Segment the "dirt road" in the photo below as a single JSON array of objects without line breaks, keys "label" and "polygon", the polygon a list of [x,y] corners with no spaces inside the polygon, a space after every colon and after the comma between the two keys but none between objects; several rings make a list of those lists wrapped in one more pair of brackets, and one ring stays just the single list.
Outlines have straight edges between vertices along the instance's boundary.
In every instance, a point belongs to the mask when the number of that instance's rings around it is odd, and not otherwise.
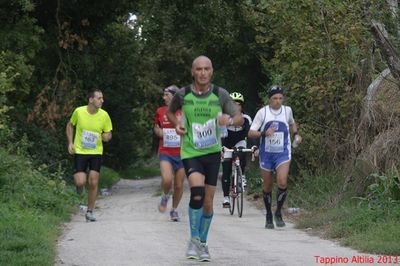
[{"label": "dirt road", "polygon": [[82,213],[77,213],[65,227],[64,233],[58,243],[58,254],[55,265],[80,265],[108,265],[205,265],[272,265],[276,266],[291,265],[389,265],[378,263],[378,256],[361,254],[354,250],[339,246],[335,243],[312,236],[300,230],[294,229],[293,224],[289,223],[282,229],[264,230],[264,215],[262,211],[256,208],[249,202],[245,202],[243,217],[231,216],[226,209],[221,208],[222,196],[221,191],[217,192],[214,204],[214,217],[209,236],[209,246],[212,262],[208,263],[188,260],[184,257],[189,237],[189,229],[187,213],[188,200],[189,194],[187,188],[179,208],[181,222],[169,222],[169,212],[162,214],[158,212],[157,207],[159,196],[154,196],[159,186],[159,178],[144,180],[121,180],[113,189],[111,195],[99,199],[97,203],[98,209],[94,212],[99,221],[92,223],[86,223]]}]

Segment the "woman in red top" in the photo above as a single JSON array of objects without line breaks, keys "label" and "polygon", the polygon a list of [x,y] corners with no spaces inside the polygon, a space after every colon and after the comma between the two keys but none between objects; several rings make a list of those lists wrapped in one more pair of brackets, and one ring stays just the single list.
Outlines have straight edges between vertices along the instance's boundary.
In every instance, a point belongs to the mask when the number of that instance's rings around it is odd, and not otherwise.
[{"label": "woman in red top", "polygon": [[[174,184],[172,207],[170,215],[172,221],[179,221],[179,218],[177,210],[178,205],[182,197],[183,189],[183,185],[185,174],[182,162],[180,156],[180,147],[181,141],[180,136],[176,133],[174,125],[169,121],[166,115],[169,105],[174,95],[178,89],[174,84],[164,89],[163,97],[165,105],[157,109],[154,121],[154,132],[159,138],[159,150],[158,150],[160,162],[160,167],[162,180],[161,185],[163,193],[158,208],[160,212],[165,212],[166,210],[172,183]],[[177,116],[181,116],[181,112],[179,109],[176,113]]]}]

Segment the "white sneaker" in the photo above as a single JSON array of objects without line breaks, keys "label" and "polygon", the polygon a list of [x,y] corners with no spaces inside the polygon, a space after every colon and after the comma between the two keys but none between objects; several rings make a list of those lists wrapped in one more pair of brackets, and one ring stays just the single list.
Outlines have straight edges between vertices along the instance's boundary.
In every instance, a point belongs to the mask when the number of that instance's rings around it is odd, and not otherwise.
[{"label": "white sneaker", "polygon": [[85,213],[86,213],[87,209],[87,206],[85,204],[81,203],[80,202],[79,207],[80,212]]},{"label": "white sneaker", "polygon": [[211,258],[209,252],[207,243],[202,243],[200,244],[199,257],[199,261],[203,262],[207,262],[211,261]]},{"label": "white sneaker", "polygon": [[230,206],[230,201],[229,196],[225,196],[227,197],[224,197],[223,204],[223,208],[229,208]]}]

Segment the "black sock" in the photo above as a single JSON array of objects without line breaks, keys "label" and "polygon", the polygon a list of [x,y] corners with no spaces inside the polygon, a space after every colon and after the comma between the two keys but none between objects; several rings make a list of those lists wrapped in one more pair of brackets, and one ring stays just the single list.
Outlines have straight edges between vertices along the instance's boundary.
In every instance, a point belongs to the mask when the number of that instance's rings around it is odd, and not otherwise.
[{"label": "black sock", "polygon": [[280,215],[281,213],[281,209],[284,203],[287,193],[287,188],[284,189],[278,188],[277,195],[277,205],[276,214]]},{"label": "black sock", "polygon": [[271,205],[272,201],[272,192],[265,192],[264,190],[263,195],[263,197],[265,205],[266,211],[267,211],[267,215],[272,215]]},{"label": "black sock", "polygon": [[80,187],[76,186],[76,192],[79,196],[80,195],[83,193],[83,187]]}]

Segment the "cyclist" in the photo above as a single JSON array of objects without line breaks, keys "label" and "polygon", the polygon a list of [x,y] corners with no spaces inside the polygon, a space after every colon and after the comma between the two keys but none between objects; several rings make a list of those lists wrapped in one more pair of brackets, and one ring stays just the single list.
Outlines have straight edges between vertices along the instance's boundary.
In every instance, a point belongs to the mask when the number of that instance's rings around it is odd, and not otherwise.
[{"label": "cyclist", "polygon": [[[163,98],[165,105],[157,109],[154,120],[154,132],[159,139],[159,150],[158,150],[160,162],[161,178],[161,186],[163,193],[158,208],[160,212],[165,212],[169,198],[169,194],[173,183],[174,184],[172,204],[172,208],[170,212],[170,217],[172,221],[179,221],[179,217],[177,209],[183,193],[183,185],[185,173],[184,171],[183,164],[180,158],[180,136],[176,134],[176,131],[173,125],[168,119],[166,115],[169,106],[173,96],[179,88],[175,85],[171,85],[163,90]],[[181,117],[181,111],[177,110],[176,115]]]},{"label": "cyclist", "polygon": [[266,221],[265,228],[274,229],[272,210],[271,209],[273,182],[273,172],[276,171],[278,191],[276,196],[277,200],[277,207],[274,215],[276,226],[281,227],[285,226],[282,216],[281,209],[284,203],[287,193],[287,180],[291,157],[291,147],[290,132],[295,139],[298,145],[301,141],[301,138],[297,131],[297,126],[294,120],[292,110],[289,106],[283,105],[283,90],[280,86],[274,85],[268,90],[269,105],[264,106],[257,112],[250,129],[248,136],[261,138],[260,141],[259,158],[261,171],[263,179],[263,195],[266,211]]},{"label": "cyclist", "polygon": [[[208,248],[207,239],[210,226],[213,216],[213,199],[215,194],[220,162],[221,142],[219,125],[243,125],[243,118],[240,114],[238,108],[230,98],[226,90],[218,87],[211,83],[213,69],[211,60],[205,56],[200,56],[193,60],[191,71],[194,83],[177,92],[171,102],[167,115],[170,121],[175,124],[177,133],[182,135],[181,156],[189,183],[191,193],[188,212],[191,237],[186,253],[187,259],[198,259],[205,262],[211,260]],[[184,118],[180,124],[175,114],[178,109],[182,109]]]},{"label": "cyclist", "polygon": [[107,142],[111,140],[112,136],[112,122],[107,112],[101,108],[104,101],[102,92],[98,89],[94,89],[88,93],[88,105],[79,107],[75,109],[66,127],[66,132],[68,143],[68,152],[74,155],[74,167],[75,169],[74,180],[77,187],[77,192],[81,193],[86,182],[86,171],[89,167],[89,178],[88,176],[89,187],[87,211],[85,215],[86,220],[92,222],[96,221],[93,212],[98,189],[98,183],[102,161],[103,147],[102,142]]},{"label": "cyclist", "polygon": [[[242,94],[238,92],[234,92],[230,94],[231,99],[238,105],[240,112],[244,119],[244,124],[240,126],[228,126],[228,134],[226,138],[222,138],[222,145],[230,149],[236,146],[239,147],[247,147],[247,137],[250,127],[252,120],[249,115],[245,114],[243,110],[244,98]],[[223,171],[221,180],[224,198],[222,205],[225,209],[230,207],[229,195],[230,179],[232,168],[232,159],[222,161]],[[242,180],[244,187],[246,184],[244,173],[246,162],[246,155],[243,153],[239,154],[241,164],[242,174]]]}]

